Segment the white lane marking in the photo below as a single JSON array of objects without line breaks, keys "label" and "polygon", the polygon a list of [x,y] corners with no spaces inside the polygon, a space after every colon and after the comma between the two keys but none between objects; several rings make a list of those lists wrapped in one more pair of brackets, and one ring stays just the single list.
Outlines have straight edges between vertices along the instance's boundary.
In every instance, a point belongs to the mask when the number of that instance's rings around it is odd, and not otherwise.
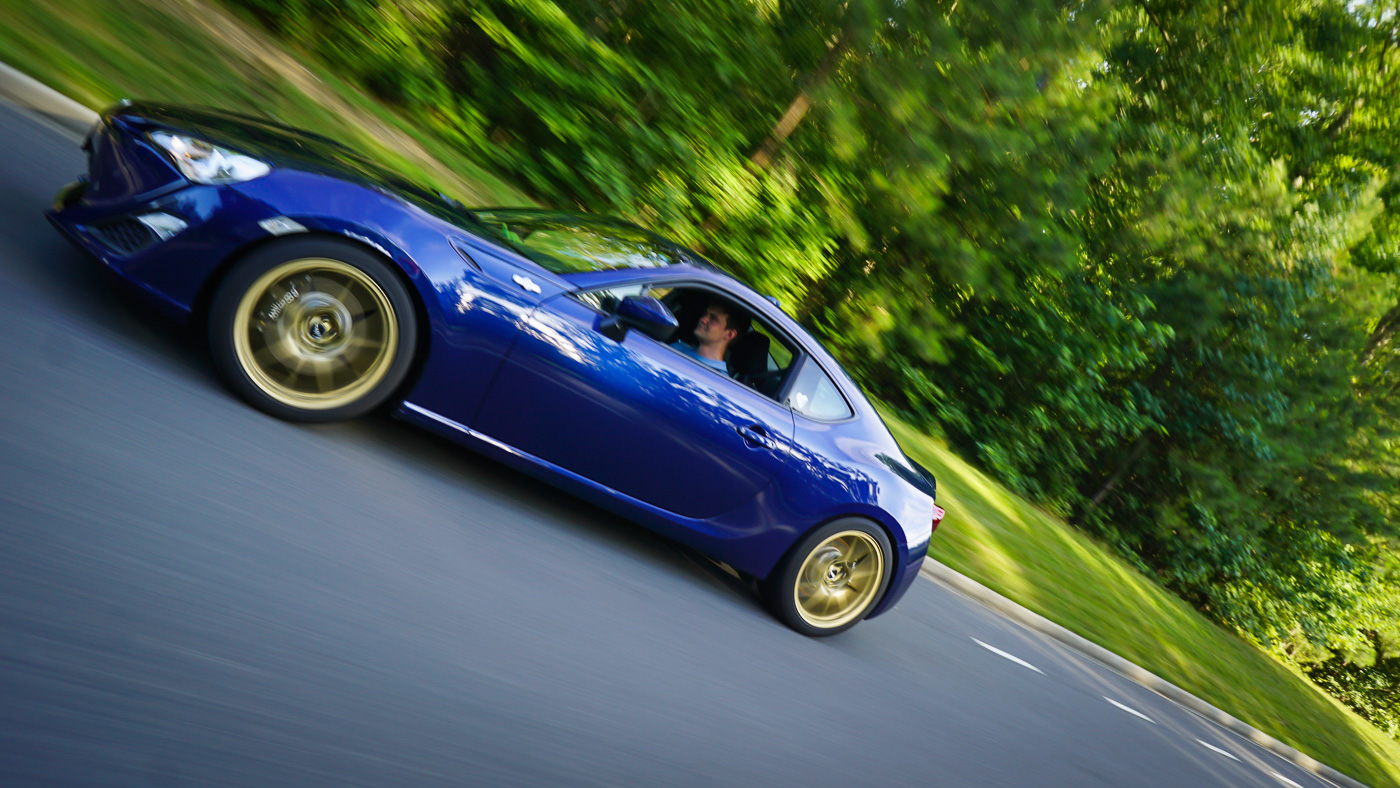
[{"label": "white lane marking", "polygon": [[1203,741],[1197,738],[1197,742],[1209,749],[1223,755],[1236,761],[1240,759],[1233,754],[1223,749]]},{"label": "white lane marking", "polygon": [[1044,675],[1044,672],[1037,667],[1011,654],[994,647],[974,637],[972,640],[984,648],[1004,658]]},{"label": "white lane marking", "polygon": [[1269,775],[1281,782],[1294,788],[1303,788],[1303,786],[1296,782],[1278,773],[1271,770],[1266,770]]},{"label": "white lane marking", "polygon": [[1146,715],[1130,707],[1112,699],[1106,696],[1103,696],[1106,701],[1118,708],[1124,711],[1156,725],[1155,721]]}]

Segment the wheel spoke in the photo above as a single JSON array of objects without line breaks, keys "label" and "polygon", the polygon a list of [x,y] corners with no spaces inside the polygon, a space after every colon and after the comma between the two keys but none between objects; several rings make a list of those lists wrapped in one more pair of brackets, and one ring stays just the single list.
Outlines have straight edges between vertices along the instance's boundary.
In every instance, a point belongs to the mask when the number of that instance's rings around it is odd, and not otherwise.
[{"label": "wheel spoke", "polygon": [[373,362],[372,357],[369,364],[366,364],[361,367],[356,366],[357,358],[351,354],[346,353],[342,353],[335,356],[332,361],[332,371],[343,379],[346,379],[342,372],[348,372],[348,380],[352,382],[360,377],[363,373],[364,369],[368,368]]},{"label": "wheel spoke", "polygon": [[848,560],[852,563],[862,562],[869,558],[872,554],[871,545],[862,539],[856,540],[848,554]]},{"label": "wheel spoke", "polygon": [[269,365],[282,365],[281,359],[277,355],[268,345],[264,344],[253,351],[254,359],[261,363],[259,365],[265,368]]},{"label": "wheel spoke", "polygon": [[834,596],[836,603],[835,608],[833,612],[843,614],[848,613],[856,604],[860,600],[861,595],[847,585],[836,592]]},{"label": "wheel spoke", "polygon": [[347,350],[375,349],[383,347],[383,342],[379,339],[356,334],[349,339],[346,343]]},{"label": "wheel spoke", "polygon": [[349,325],[356,327],[360,327],[376,320],[379,316],[379,311],[377,307],[373,305],[366,307],[352,308],[347,303]]},{"label": "wheel spoke", "polygon": [[294,355],[287,364],[289,369],[298,375],[304,375],[309,367],[311,366],[311,362],[300,356]]},{"label": "wheel spoke", "polygon": [[850,605],[851,592],[843,588],[834,588],[826,592],[826,609],[821,611],[829,616],[839,616],[839,614],[846,612],[846,607]]},{"label": "wheel spoke", "polygon": [[277,355],[283,366],[300,374],[305,370],[306,362],[304,356],[288,343],[279,343],[279,345],[273,347],[274,354]]},{"label": "wheel spoke", "polygon": [[367,313],[375,311],[376,307],[375,299],[368,293],[364,293],[369,296],[369,305],[364,304],[360,298],[361,293],[348,288],[337,299],[342,304],[348,313],[351,325],[357,324],[360,319]]},{"label": "wheel spoke", "polygon": [[313,288],[327,296],[343,303],[351,293],[351,284],[322,275],[315,277],[316,281],[324,284],[312,284]]},{"label": "wheel spoke", "polygon": [[852,570],[848,584],[858,589],[863,590],[867,588],[870,580],[877,577],[875,565],[874,561],[866,561],[856,567]]},{"label": "wheel spoke", "polygon": [[823,613],[829,616],[840,615],[848,605],[850,594],[845,588],[830,590],[827,595],[827,601]]},{"label": "wheel spoke", "polygon": [[313,365],[318,388],[323,393],[334,390],[334,376],[332,364],[324,362],[318,362]]}]

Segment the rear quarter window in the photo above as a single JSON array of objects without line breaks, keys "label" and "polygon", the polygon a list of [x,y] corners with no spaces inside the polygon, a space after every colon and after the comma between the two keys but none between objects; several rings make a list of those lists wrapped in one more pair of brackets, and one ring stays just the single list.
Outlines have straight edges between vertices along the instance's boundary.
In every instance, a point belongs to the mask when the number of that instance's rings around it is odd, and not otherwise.
[{"label": "rear quarter window", "polygon": [[809,418],[825,421],[835,421],[849,418],[853,414],[847,402],[836,385],[815,362],[808,358],[803,364],[788,394],[787,403],[794,411]]}]

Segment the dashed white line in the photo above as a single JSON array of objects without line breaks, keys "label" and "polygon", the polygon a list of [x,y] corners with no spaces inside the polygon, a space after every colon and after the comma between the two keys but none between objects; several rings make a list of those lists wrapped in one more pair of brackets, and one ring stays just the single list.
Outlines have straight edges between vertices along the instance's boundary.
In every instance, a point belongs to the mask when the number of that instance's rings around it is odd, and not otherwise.
[{"label": "dashed white line", "polygon": [[1240,759],[1233,754],[1223,749],[1208,743],[1197,738],[1197,742],[1209,749],[1236,761]]},{"label": "dashed white line", "polygon": [[1294,788],[1303,788],[1303,786],[1296,782],[1278,773],[1271,770],[1266,770],[1269,775],[1281,782]]},{"label": "dashed white line", "polygon": [[1106,701],[1118,708],[1124,711],[1156,725],[1155,721],[1146,715],[1130,707],[1112,699],[1106,696],[1103,696]]},{"label": "dashed white line", "polygon": [[974,637],[972,640],[984,648],[1004,658],[1044,675],[1044,672],[1037,667],[1011,654],[990,645]]}]

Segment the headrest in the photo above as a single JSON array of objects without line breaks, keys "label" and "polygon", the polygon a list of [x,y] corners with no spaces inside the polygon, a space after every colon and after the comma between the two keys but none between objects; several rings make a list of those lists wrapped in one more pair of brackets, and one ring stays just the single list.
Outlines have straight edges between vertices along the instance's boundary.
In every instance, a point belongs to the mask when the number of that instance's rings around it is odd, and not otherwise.
[{"label": "headrest", "polygon": [[732,375],[741,378],[766,372],[770,341],[768,336],[757,331],[752,330],[732,342],[728,349],[729,357],[728,364]]}]

